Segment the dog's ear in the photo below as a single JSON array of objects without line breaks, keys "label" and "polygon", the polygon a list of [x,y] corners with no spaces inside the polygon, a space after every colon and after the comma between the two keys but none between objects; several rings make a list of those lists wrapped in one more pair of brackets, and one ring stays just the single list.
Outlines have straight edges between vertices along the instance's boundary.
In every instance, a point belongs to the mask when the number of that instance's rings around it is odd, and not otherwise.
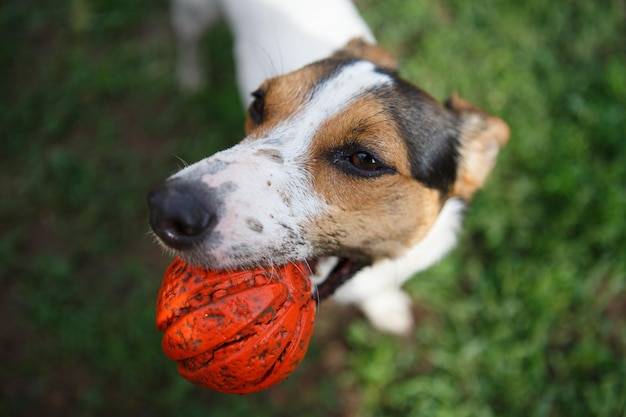
[{"label": "dog's ear", "polygon": [[348,44],[333,54],[332,57],[338,59],[357,59],[366,60],[372,62],[382,69],[391,72],[396,72],[398,66],[395,57],[389,52],[380,46],[371,44],[360,38],[355,38],[348,42]]},{"label": "dog's ear", "polygon": [[447,108],[457,114],[461,121],[459,144],[459,161],[456,181],[452,190],[452,196],[459,196],[468,202],[478,188],[482,187],[496,162],[499,151],[508,141],[510,134],[510,130],[507,124],[499,118],[489,115],[471,103],[454,95],[445,103]]}]

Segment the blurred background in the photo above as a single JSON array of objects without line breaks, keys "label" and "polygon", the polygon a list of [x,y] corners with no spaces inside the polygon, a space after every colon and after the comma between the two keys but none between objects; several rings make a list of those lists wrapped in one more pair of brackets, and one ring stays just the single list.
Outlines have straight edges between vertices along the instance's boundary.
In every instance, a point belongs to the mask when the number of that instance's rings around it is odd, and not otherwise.
[{"label": "blurred background", "polygon": [[163,355],[154,321],[155,297],[168,259],[148,236],[146,192],[178,168],[237,142],[243,135],[243,114],[234,82],[230,34],[225,26],[215,27],[202,42],[208,85],[198,93],[183,95],[175,85],[175,53],[166,0],[61,0],[53,2],[22,0],[0,4],[0,412],[4,416],[473,416],[626,416],[626,6],[622,0],[492,1],[438,0],[360,0],[356,2],[381,43],[399,57],[402,75],[443,101],[454,91],[509,122],[513,135],[485,189],[479,192],[469,212],[458,248],[443,261],[406,285],[416,302],[417,326],[410,337],[400,339],[375,332],[354,310],[323,303],[312,344],[305,361],[285,383],[249,397],[221,394],[195,387],[178,376],[175,364]]}]

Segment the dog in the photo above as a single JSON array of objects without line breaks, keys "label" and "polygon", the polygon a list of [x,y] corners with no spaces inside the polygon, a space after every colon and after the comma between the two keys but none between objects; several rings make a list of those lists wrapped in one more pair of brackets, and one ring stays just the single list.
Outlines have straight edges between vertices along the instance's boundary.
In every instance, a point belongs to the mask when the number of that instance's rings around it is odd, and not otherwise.
[{"label": "dog", "polygon": [[204,81],[198,44],[200,39],[207,29],[223,18],[234,33],[234,56],[236,61],[237,83],[243,105],[248,106],[252,100],[251,94],[266,78],[296,70],[310,63],[327,57],[354,38],[360,38],[375,44],[375,38],[353,4],[347,0],[173,0],[171,14],[172,25],[177,42],[178,60],[177,70],[179,85],[185,90],[197,90]]},{"label": "dog", "polygon": [[[356,304],[377,329],[395,334],[406,334],[412,327],[411,299],[400,288],[406,280],[439,260],[455,245],[464,212],[474,193],[484,184],[510,134],[507,123],[454,95],[443,104],[398,76],[396,59],[376,43],[351,2],[332,0],[333,6],[311,15],[310,9],[329,5],[324,1],[276,0],[222,1],[221,9],[234,29],[241,90],[253,89],[246,116],[246,136],[239,144],[188,166],[168,178],[163,186],[149,192],[150,226],[156,238],[167,250],[191,263],[218,270],[266,267],[307,260],[315,284],[321,287],[332,280],[340,282],[353,275],[334,292],[336,301]],[[297,29],[292,47],[282,43],[293,28],[310,18],[316,23]],[[266,78],[256,59],[272,62],[277,73]],[[322,18],[337,13],[342,19]]]}]

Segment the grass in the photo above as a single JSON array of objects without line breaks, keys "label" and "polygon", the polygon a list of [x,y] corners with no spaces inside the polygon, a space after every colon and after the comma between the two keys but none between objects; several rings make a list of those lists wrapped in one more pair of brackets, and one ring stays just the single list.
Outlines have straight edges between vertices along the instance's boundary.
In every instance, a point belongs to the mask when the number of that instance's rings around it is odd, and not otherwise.
[{"label": "grass", "polygon": [[626,416],[626,146],[624,142],[626,104],[626,9],[621,1],[460,1],[361,0],[357,2],[381,43],[399,55],[403,75],[442,100],[453,91],[508,121],[514,133],[485,189],[478,194],[469,212],[459,246],[448,258],[406,285],[417,303],[418,325],[410,338],[399,339],[377,333],[355,312],[329,304],[322,305],[318,326],[306,360],[289,380],[268,391],[243,397],[214,393],[192,386],[177,375],[174,364],[163,356],[154,322],[154,298],[168,260],[147,236],[145,192],[183,164],[227,147],[242,137],[242,114],[234,83],[228,30],[220,25],[203,42],[204,53],[213,63],[208,88],[189,97],[179,93],[174,82],[174,47],[168,24],[168,2],[106,0],[76,0],[42,4],[30,0],[0,5],[0,142],[0,297],[0,351],[4,364],[0,373],[0,415],[264,416]]}]

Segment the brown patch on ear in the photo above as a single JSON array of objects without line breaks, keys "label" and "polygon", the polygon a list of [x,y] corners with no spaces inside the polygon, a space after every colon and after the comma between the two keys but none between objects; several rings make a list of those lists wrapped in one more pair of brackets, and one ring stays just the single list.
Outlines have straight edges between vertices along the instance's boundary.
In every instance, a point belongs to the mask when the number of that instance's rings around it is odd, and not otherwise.
[{"label": "brown patch on ear", "polygon": [[457,113],[462,120],[460,141],[460,158],[457,178],[451,194],[469,201],[477,190],[483,186],[489,174],[495,165],[499,151],[509,141],[510,130],[507,124],[502,120],[486,113],[471,103],[453,94],[446,103],[446,107]]},{"label": "brown patch on ear", "polygon": [[341,59],[357,59],[366,60],[372,62],[382,69],[393,72],[397,72],[398,65],[396,60],[392,54],[383,48],[377,45],[369,44],[361,38],[354,38],[345,46],[340,50],[336,52],[332,55],[332,58]]}]

